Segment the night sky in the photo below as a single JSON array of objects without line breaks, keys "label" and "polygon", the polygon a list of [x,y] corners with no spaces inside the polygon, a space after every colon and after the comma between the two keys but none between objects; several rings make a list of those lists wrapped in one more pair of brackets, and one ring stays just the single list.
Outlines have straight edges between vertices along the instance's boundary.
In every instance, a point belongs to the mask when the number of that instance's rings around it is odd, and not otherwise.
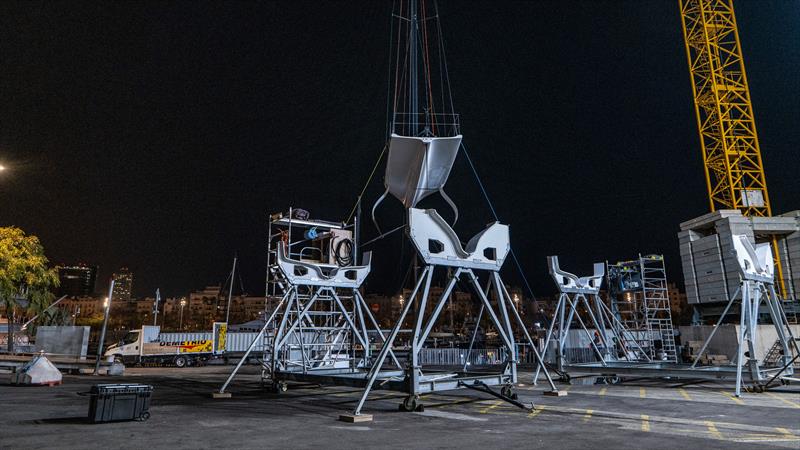
[{"label": "night sky", "polygon": [[[103,290],[112,271],[125,264],[134,272],[134,294],[151,295],[157,286],[170,297],[225,279],[235,252],[241,257],[244,287],[252,294],[263,294],[267,214],[294,206],[310,210],[312,218],[344,220],[385,143],[390,2],[39,2],[0,2],[0,163],[10,169],[0,175],[0,225],[15,225],[40,237],[52,263],[84,262],[101,266],[98,289]],[[665,253],[671,280],[681,281],[676,233],[680,222],[708,212],[708,203],[677,1],[439,2],[456,112],[460,113],[464,140],[502,221],[511,224],[512,242],[537,296],[556,291],[546,272],[545,255],[559,254],[566,270],[588,274],[592,261],[626,259],[639,253]],[[773,209],[777,214],[800,207],[798,148],[800,144],[800,1],[735,1],[735,5]],[[492,217],[461,154],[446,187],[463,214],[456,228],[465,241]],[[399,234],[372,247],[377,267],[368,281],[367,291],[396,293],[405,269]],[[389,197],[381,207],[380,220],[385,230],[402,223],[402,204]],[[364,198],[367,212],[382,190],[383,165]],[[521,284],[510,260],[503,271],[507,282]],[[363,239],[374,237],[375,229],[365,225]],[[421,206],[443,206],[436,197]]]}]

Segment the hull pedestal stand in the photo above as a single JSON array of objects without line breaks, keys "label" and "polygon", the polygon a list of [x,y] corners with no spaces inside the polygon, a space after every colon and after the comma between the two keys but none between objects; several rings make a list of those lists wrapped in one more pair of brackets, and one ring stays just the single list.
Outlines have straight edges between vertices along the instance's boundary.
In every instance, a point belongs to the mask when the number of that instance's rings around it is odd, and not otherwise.
[{"label": "hull pedestal stand", "polygon": [[[366,302],[358,290],[370,271],[371,253],[365,253],[361,265],[340,267],[329,264],[292,259],[287,254],[287,244],[278,240],[275,247],[277,268],[284,291],[272,313],[220,390],[214,394],[215,399],[231,397],[225,390],[258,343],[266,342],[263,364],[274,392],[281,393],[288,389],[287,381],[293,381],[352,386],[363,386],[362,378],[372,359],[370,340],[370,334],[375,333],[383,343],[385,337]],[[399,371],[401,366],[393,352],[389,351],[389,355]]]},{"label": "hull pedestal stand", "polygon": [[[753,245],[745,235],[732,235],[731,247],[737,260],[740,277],[740,286],[731,298],[692,364],[662,362],[602,361],[598,363],[585,363],[565,364],[563,369],[583,373],[624,376],[663,378],[677,378],[701,380],[736,380],[735,395],[741,396],[741,386],[750,382],[758,393],[769,387],[772,382],[778,379],[782,381],[791,378],[793,374],[791,345],[798,351],[797,345],[775,290],[772,252],[769,244]],[[735,365],[709,366],[697,366],[726,316],[737,302],[739,304],[740,322],[737,351]],[[776,367],[767,367],[756,358],[759,311],[761,304],[766,305],[770,320],[775,329],[781,356]]]},{"label": "hull pedestal stand", "polygon": [[[738,261],[741,280],[738,292],[740,305],[740,322],[736,360],[736,397],[740,396],[745,366],[756,391],[761,392],[775,379],[783,376],[791,377],[793,373],[791,345],[797,346],[774,286],[774,262],[771,245],[767,243],[753,245],[746,235],[732,235],[733,251]],[[772,324],[774,325],[783,357],[779,359],[779,367],[770,369],[762,367],[756,357],[759,309],[762,302],[766,304]],[[737,299],[737,294],[733,295],[719,319],[714,329],[704,343],[692,367],[694,369],[732,305]]]},{"label": "hull pedestal stand", "polygon": [[[617,359],[616,347],[623,349],[624,358],[628,360],[649,359],[648,354],[638,345],[636,336],[627,329],[598,296],[603,279],[605,268],[604,263],[594,263],[593,276],[579,277],[560,268],[557,256],[548,256],[549,271],[559,290],[559,297],[552,320],[546,335],[544,350],[545,357],[550,350],[552,340],[555,344],[552,351],[555,355],[556,367],[563,381],[569,381],[569,376],[566,371],[566,367],[569,362],[566,357],[565,350],[572,322],[576,319],[586,336],[591,348],[602,366]],[[578,312],[578,306],[584,306],[591,323],[596,331],[593,336]],[[534,374],[534,382],[538,380],[539,367]]]},{"label": "hull pedestal stand", "polygon": [[[370,392],[375,385],[383,389],[398,390],[408,394],[400,409],[410,411],[420,409],[419,396],[423,394],[461,388],[477,388],[508,401],[515,399],[511,388],[517,381],[518,353],[512,323],[518,324],[535,355],[538,365],[543,368],[543,363],[533,342],[499,275],[499,271],[510,249],[508,226],[495,222],[470,240],[465,249],[453,230],[436,211],[409,208],[409,235],[425,265],[421,275],[379,354],[364,380],[365,389],[353,413],[358,417]],[[446,305],[452,291],[459,279],[470,285],[502,342],[508,349],[506,360],[502,362],[500,371],[479,371],[455,370],[451,371],[429,370],[422,366],[419,357],[428,336]],[[411,320],[410,356],[404,370],[399,373],[383,367],[402,326],[415,304],[417,313]],[[441,268],[450,269],[443,292],[438,299],[432,298],[430,288],[434,273]],[[485,271],[488,275],[489,290],[483,291],[475,271]],[[502,386],[500,395],[491,391],[490,386]],[[553,391],[558,391],[548,373],[544,370]],[[488,294],[490,289],[494,290],[494,303]]]}]

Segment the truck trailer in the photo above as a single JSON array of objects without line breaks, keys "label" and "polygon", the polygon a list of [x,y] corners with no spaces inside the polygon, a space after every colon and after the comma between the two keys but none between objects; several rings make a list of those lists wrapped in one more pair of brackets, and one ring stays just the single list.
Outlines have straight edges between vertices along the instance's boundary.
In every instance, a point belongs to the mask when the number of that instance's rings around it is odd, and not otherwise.
[{"label": "truck trailer", "polygon": [[110,345],[104,354],[105,359],[109,361],[117,361],[127,365],[143,364],[148,363],[181,367],[201,364],[224,353],[226,344],[227,324],[223,322],[214,322],[211,339],[185,340],[177,340],[174,334],[168,333],[160,333],[160,326],[144,326],[140,329],[129,331],[119,343]]}]

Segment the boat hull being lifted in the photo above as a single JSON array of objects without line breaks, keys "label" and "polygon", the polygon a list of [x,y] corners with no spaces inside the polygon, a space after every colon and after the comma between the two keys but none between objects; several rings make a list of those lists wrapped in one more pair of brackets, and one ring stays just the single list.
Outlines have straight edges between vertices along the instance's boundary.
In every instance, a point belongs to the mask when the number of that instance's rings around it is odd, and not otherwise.
[{"label": "boat hull being lifted", "polygon": [[442,189],[448,178],[458,152],[462,137],[461,135],[449,137],[409,137],[392,134],[389,147],[385,178],[385,186],[387,191],[403,203],[406,208],[413,208],[424,198]]},{"label": "boat hull being lifted", "polygon": [[457,221],[459,213],[456,206],[443,190],[461,145],[462,135],[442,137],[424,137],[404,136],[392,133],[389,143],[389,149],[384,180],[385,192],[372,206],[372,220],[378,230],[380,230],[375,214],[377,208],[389,193],[402,202],[406,209],[413,208],[424,198],[438,191],[454,212],[453,225]]}]

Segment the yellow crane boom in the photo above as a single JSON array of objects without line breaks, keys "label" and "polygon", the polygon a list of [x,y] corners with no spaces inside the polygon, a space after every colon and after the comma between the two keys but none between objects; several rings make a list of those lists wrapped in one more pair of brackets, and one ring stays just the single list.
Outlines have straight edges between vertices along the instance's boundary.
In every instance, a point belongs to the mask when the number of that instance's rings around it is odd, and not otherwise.
[{"label": "yellow crane boom", "polygon": [[[711,212],[720,209],[738,209],[747,217],[768,217],[772,215],[750,95],[732,0],[679,0],[683,32],[689,67]],[[773,238],[773,252],[776,257],[776,268],[780,291],[784,294],[783,273],[778,256],[776,242]]]}]

